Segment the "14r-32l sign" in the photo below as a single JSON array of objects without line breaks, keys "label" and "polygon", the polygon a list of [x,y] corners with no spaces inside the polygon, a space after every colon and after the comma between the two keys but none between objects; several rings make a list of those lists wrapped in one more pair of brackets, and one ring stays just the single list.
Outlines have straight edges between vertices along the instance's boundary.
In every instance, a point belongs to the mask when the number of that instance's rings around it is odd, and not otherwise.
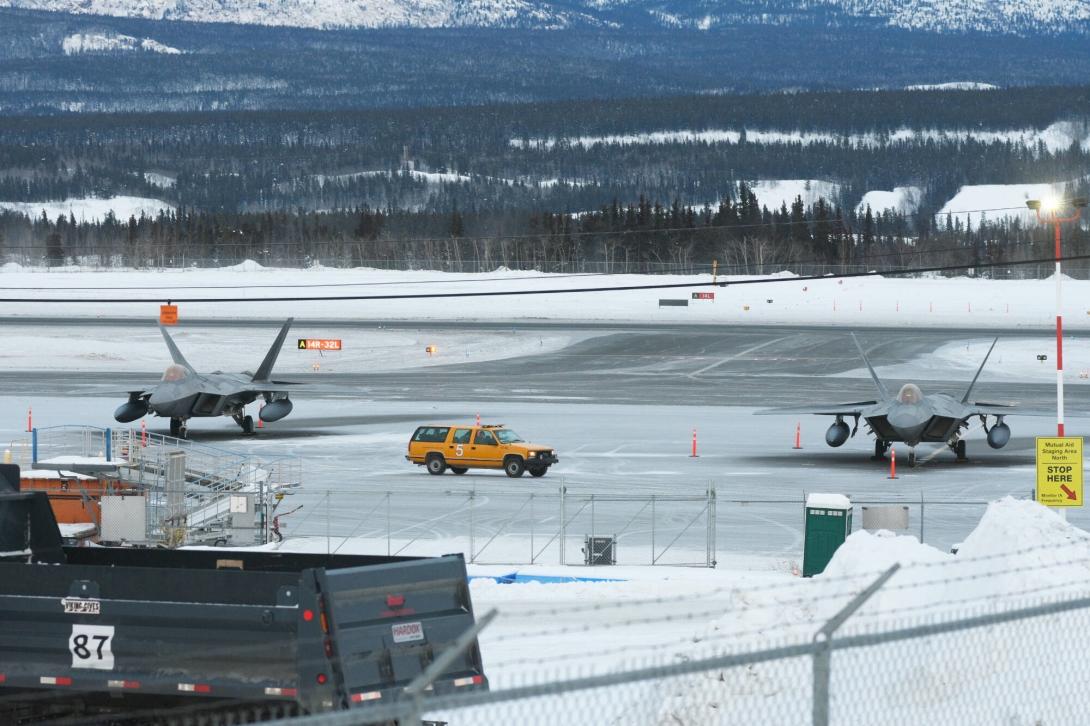
[{"label": "14r-32l sign", "polygon": [[338,351],[342,349],[341,340],[323,339],[298,339],[298,343],[297,348],[303,350]]}]

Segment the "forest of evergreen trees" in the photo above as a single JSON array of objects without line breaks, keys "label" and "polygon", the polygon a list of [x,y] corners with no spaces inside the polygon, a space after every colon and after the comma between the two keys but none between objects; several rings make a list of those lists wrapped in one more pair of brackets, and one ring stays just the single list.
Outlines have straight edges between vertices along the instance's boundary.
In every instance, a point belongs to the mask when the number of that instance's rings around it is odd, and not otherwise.
[{"label": "forest of evergreen trees", "polygon": [[[30,219],[20,214],[0,213],[0,258],[25,265],[72,265],[146,267],[225,266],[252,259],[267,266],[325,266],[482,272],[501,268],[562,272],[706,272],[715,260],[723,274],[764,274],[785,269],[804,274],[875,270],[890,271],[939,266],[987,266],[975,274],[991,277],[1036,277],[1042,265],[1017,265],[1028,260],[1048,260],[1052,254],[1052,231],[1039,225],[1024,226],[1017,219],[966,225],[950,215],[937,220],[924,235],[912,234],[919,221],[887,210],[877,214],[868,207],[861,216],[821,199],[809,206],[799,198],[775,211],[761,206],[743,182],[736,199],[698,208],[673,202],[668,205],[642,197],[625,204],[615,200],[597,210],[579,215],[535,210],[524,212],[461,211],[456,207],[448,213],[372,209],[367,206],[328,212],[202,212],[189,209],[125,220],[110,216],[98,223],[81,222],[72,217]],[[1065,232],[1065,256],[1090,253],[1090,234],[1075,226]],[[1067,272],[1084,276],[1090,261],[1072,266]]]},{"label": "forest of evergreen trees", "polygon": [[[869,91],[576,101],[453,108],[362,111],[112,115],[42,118],[0,117],[0,204],[128,195],[160,199],[177,210],[160,216],[90,222],[74,217],[29,219],[11,212],[0,213],[0,236],[5,262],[58,265],[70,261],[133,265],[230,264],[247,258],[269,265],[363,265],[449,269],[638,270],[686,269],[718,260],[727,266],[810,265],[893,268],[955,262],[969,264],[1034,259],[1045,230],[978,215],[966,224],[938,212],[964,184],[1062,183],[1071,195],[1090,196],[1090,151],[1077,142],[1048,146],[1039,140],[1044,129],[1059,129],[1075,139],[1090,138],[1090,86],[1067,89],[1018,88],[983,91]],[[758,202],[750,180],[818,180],[829,190],[768,210]],[[579,138],[672,131],[739,131],[736,140],[653,143],[582,143]],[[921,190],[915,212],[859,208],[864,193],[907,186]],[[821,133],[817,140],[748,140],[746,131]],[[1077,248],[1084,232],[1072,230]]]}]

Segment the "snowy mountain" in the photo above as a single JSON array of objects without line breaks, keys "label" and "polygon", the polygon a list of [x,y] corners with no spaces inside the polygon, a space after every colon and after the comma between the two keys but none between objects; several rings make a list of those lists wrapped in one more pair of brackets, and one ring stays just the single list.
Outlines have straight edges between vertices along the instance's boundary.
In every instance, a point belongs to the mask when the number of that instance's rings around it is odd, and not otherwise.
[{"label": "snowy mountain", "polygon": [[275,0],[268,2],[260,0],[111,0],[0,0],[0,6],[80,14],[201,22],[218,22],[327,29],[334,28],[433,27],[513,27],[562,28],[574,25],[598,25],[597,21],[589,16],[552,7],[547,4],[522,0]]},{"label": "snowy mountain", "polygon": [[0,0],[0,6],[90,15],[317,28],[364,28],[509,27],[551,29],[585,26],[694,28],[700,30],[747,25],[817,24],[834,26],[855,21],[940,33],[980,32],[1027,35],[1090,31],[1090,0],[555,0],[551,3],[540,0]]}]

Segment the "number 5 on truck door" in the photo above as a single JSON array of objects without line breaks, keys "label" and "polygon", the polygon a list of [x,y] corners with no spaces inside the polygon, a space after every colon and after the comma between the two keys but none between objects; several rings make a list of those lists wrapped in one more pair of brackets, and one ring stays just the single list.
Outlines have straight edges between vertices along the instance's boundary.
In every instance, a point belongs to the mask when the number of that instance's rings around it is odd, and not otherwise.
[{"label": "number 5 on truck door", "polygon": [[448,455],[448,462],[455,464],[460,463],[466,459],[466,447],[470,442],[472,433],[472,429],[456,429],[452,437]]}]

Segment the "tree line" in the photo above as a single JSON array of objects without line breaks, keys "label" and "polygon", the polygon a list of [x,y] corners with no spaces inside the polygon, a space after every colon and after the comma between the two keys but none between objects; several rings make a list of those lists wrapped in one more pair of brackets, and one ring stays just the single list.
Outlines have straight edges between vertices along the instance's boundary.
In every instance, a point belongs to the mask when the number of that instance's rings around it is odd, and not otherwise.
[{"label": "tree line", "polygon": [[[500,268],[557,272],[704,272],[716,261],[723,273],[765,274],[785,269],[800,272],[877,269],[893,271],[920,267],[1011,264],[1011,268],[982,269],[979,275],[1020,276],[1025,271],[1014,263],[1052,257],[1052,229],[1015,219],[940,217],[921,235],[917,218],[888,209],[856,211],[822,199],[807,205],[800,196],[774,210],[760,205],[754,192],[743,183],[735,197],[713,205],[666,204],[641,196],[628,202],[615,201],[583,214],[537,208],[528,212],[454,208],[447,212],[374,209],[367,205],[339,211],[210,212],[187,208],[124,220],[109,214],[101,221],[87,222],[69,216],[31,218],[11,212],[0,212],[0,258],[7,263],[54,266],[77,264],[110,267],[161,267],[226,266],[250,259],[267,266],[326,266],[490,272]],[[1065,254],[1086,254],[1090,247],[1085,229],[1074,225],[1065,230]]]}]

